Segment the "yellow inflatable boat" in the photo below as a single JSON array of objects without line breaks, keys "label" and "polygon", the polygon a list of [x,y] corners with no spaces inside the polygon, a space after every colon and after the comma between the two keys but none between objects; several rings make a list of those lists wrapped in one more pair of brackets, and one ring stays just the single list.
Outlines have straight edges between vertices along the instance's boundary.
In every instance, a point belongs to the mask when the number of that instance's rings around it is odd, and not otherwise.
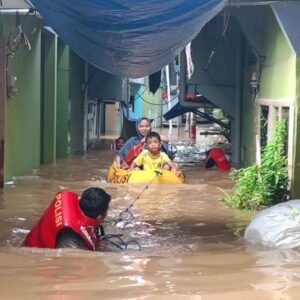
[{"label": "yellow inflatable boat", "polygon": [[115,183],[123,184],[134,183],[149,183],[151,180],[153,183],[174,184],[180,184],[185,182],[185,178],[184,174],[180,171],[176,173],[166,170],[159,170],[160,174],[158,174],[153,170],[131,170],[115,169],[114,164],[109,167],[108,174],[108,182]]}]

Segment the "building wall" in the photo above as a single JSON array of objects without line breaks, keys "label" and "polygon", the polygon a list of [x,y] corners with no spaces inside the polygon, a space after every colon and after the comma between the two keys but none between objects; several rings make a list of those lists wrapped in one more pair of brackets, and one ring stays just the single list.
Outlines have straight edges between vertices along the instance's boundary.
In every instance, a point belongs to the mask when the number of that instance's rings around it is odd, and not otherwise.
[{"label": "building wall", "polygon": [[254,95],[250,93],[249,79],[253,70],[251,69],[245,69],[243,73],[243,78],[245,79],[243,82],[243,91],[242,98],[243,96],[242,107],[242,116],[241,123],[242,121],[241,136],[241,165],[247,165],[252,164],[255,160],[256,145],[255,144],[256,131],[255,116],[255,102]]},{"label": "building wall", "polygon": [[[260,55],[265,57],[262,65],[259,90],[257,98],[269,99],[273,101],[285,99],[295,99],[296,91],[296,59],[285,38],[281,30],[271,9],[265,9],[263,29],[259,34],[263,35],[263,39],[264,43],[260,49]],[[255,100],[250,92],[250,80],[252,71],[259,71],[259,65],[254,63],[249,65],[249,60],[253,60],[253,55],[250,54],[249,49],[244,51],[244,69],[243,102],[242,125],[242,159],[244,164],[249,164],[255,162],[255,158],[256,148],[255,143],[256,125],[257,127],[256,119]]]},{"label": "building wall", "polygon": [[294,135],[295,139],[295,143],[293,151],[294,155],[293,156],[294,161],[293,168],[292,194],[293,198],[300,198],[300,185],[298,184],[300,180],[300,117],[299,119],[300,111],[300,53],[297,53],[296,68],[296,91],[295,112],[295,131]]},{"label": "building wall", "polygon": [[68,126],[69,120],[68,121],[69,115],[68,108],[69,110],[70,90],[70,71],[69,48],[66,44],[59,40],[58,43],[57,68],[57,105],[56,138],[56,158],[62,158],[68,156],[68,138],[69,130]]},{"label": "building wall", "polygon": [[53,163],[56,159],[56,137],[57,129],[56,131],[57,111],[57,53],[58,37],[48,30],[42,30],[42,49],[41,84],[41,148],[41,163]]},{"label": "building wall", "polygon": [[265,19],[265,43],[264,52],[265,60],[263,64],[259,94],[259,98],[272,98],[295,97],[296,71],[296,58],[288,44],[271,10],[269,10]]},{"label": "building wall", "polygon": [[147,117],[151,119],[154,119],[152,125],[153,128],[158,127],[162,124],[161,123],[160,118],[156,118],[162,115],[162,105],[161,107],[162,101],[162,90],[160,87],[157,91],[154,95],[153,95],[145,85],[140,85],[134,97],[134,110],[135,114],[139,117]]},{"label": "building wall", "polygon": [[84,103],[84,94],[82,90],[83,83],[85,82],[84,71],[85,73],[85,62],[74,52],[70,49],[70,83],[69,87],[70,91],[69,114],[69,144],[69,152],[73,154],[83,151],[83,141]]},{"label": "building wall", "polygon": [[[5,163],[4,167],[5,181],[11,180],[15,176],[30,173],[32,169],[39,168],[41,163],[52,163],[58,158],[65,157],[70,153],[77,153],[83,150],[83,114],[84,94],[81,89],[84,82],[84,68],[85,62],[72,51],[51,32],[43,28],[42,20],[31,16],[27,16],[23,26],[31,46],[30,52],[21,45],[12,57],[8,59],[8,72],[17,78],[16,83],[17,93],[11,97],[7,97],[5,105]],[[8,16],[2,14],[1,21],[3,35],[6,41],[16,21],[16,17],[12,15]],[[25,16],[20,16],[23,21]]]},{"label": "building wall", "polygon": [[[14,176],[23,174],[28,171],[39,166],[40,162],[40,114],[41,78],[40,74],[41,62],[41,33],[39,29],[39,20],[34,17],[28,16],[24,28],[31,45],[31,51],[26,50],[21,45],[12,58],[8,58],[8,72],[17,77],[16,86],[18,90],[15,96],[7,97],[5,105],[5,180],[9,180]],[[15,16],[2,16],[4,37],[6,41],[12,28],[15,23]]]}]

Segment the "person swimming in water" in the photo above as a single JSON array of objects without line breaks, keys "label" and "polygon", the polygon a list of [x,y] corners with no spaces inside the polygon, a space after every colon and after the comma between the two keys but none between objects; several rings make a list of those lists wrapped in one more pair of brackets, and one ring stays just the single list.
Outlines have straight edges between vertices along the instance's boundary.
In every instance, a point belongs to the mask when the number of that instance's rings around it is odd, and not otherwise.
[{"label": "person swimming in water", "polygon": [[76,193],[66,190],[58,192],[50,205],[45,211],[41,218],[27,235],[23,244],[26,247],[51,248],[71,248],[95,251],[102,250],[106,247],[107,243],[99,234],[99,226],[107,216],[111,196],[102,189],[95,187],[84,190],[80,198]]}]

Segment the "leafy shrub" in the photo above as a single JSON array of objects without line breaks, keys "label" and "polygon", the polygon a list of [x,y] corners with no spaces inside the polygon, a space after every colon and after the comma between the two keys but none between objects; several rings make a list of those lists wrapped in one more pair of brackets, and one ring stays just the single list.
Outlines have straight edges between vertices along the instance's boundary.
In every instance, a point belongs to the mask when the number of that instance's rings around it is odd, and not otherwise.
[{"label": "leafy shrub", "polygon": [[289,193],[288,184],[288,180],[287,159],[284,152],[286,132],[286,119],[283,119],[276,122],[274,131],[272,137],[265,147],[262,150],[261,165],[255,164],[248,167],[237,170],[233,170],[229,175],[235,182],[235,189],[232,196],[226,193],[224,195],[220,200],[231,206],[236,208],[253,209],[269,206],[288,200]]}]

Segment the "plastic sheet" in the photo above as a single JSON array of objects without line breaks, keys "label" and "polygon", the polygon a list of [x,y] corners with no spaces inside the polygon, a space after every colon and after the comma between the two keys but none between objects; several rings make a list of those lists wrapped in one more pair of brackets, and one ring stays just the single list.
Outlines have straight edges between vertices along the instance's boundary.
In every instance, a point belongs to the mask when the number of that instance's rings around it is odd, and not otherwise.
[{"label": "plastic sheet", "polygon": [[295,248],[300,246],[300,200],[297,199],[278,204],[269,208],[265,209],[258,213],[245,230],[245,240],[250,243],[281,249],[288,248]]},{"label": "plastic sheet", "polygon": [[66,43],[79,55],[91,64],[105,71],[115,75],[136,78],[151,74],[159,70],[170,62],[199,32],[206,23],[222,10],[228,0],[150,0],[146,1],[138,0],[30,0],[46,21],[60,37]]}]

